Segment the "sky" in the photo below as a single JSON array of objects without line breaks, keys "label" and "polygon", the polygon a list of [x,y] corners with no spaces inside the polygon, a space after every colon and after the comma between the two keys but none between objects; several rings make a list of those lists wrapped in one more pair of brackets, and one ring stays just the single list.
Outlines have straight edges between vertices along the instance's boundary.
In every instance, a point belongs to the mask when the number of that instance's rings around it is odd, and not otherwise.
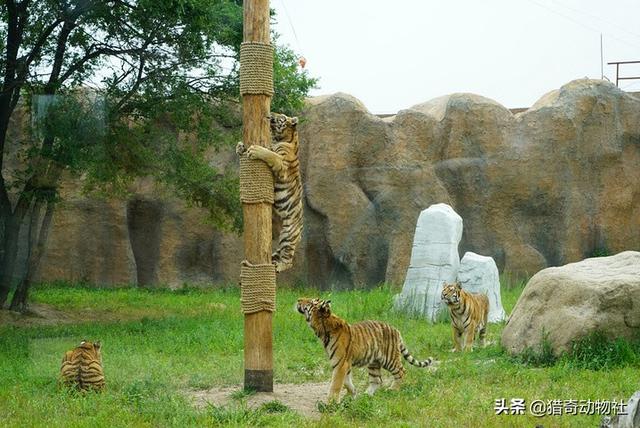
[{"label": "sky", "polygon": [[[307,60],[306,70],[321,81],[311,96],[343,92],[350,94],[361,100],[373,114],[392,113],[446,94],[461,92],[475,93],[492,99],[509,108],[529,107],[544,94],[576,78],[601,78],[600,34],[603,40],[604,75],[615,83],[615,67],[606,62],[640,60],[640,1],[636,0],[303,0],[271,0],[270,5],[276,12],[276,24],[271,28],[280,34],[279,43],[287,45]],[[619,75],[640,76],[640,64],[621,66]],[[621,89],[640,92],[640,80],[620,82]]]}]

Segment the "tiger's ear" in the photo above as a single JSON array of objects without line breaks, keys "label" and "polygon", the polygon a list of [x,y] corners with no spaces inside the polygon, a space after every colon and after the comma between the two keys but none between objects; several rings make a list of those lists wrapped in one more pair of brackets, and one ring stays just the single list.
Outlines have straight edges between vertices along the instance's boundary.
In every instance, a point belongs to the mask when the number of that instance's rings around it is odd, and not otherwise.
[{"label": "tiger's ear", "polygon": [[329,314],[331,310],[330,304],[331,302],[331,300],[325,300],[327,301],[322,301],[322,302],[319,309],[321,313],[324,313]]},{"label": "tiger's ear", "polygon": [[294,127],[298,124],[298,117],[291,117],[290,120],[291,125]]},{"label": "tiger's ear", "polygon": [[94,342],[94,344],[93,344],[95,349],[98,350],[101,348],[101,344],[100,341],[96,341],[98,342]]},{"label": "tiger's ear", "polygon": [[461,290],[462,289],[461,284],[458,280],[455,285],[458,290]]}]

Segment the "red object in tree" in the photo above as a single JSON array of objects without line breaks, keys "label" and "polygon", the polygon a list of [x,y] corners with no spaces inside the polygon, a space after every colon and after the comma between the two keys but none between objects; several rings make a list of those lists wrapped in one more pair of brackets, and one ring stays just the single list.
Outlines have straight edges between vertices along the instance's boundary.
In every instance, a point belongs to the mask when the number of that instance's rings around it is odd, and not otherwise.
[{"label": "red object in tree", "polygon": [[306,58],[302,57],[300,57],[298,61],[300,67],[304,69],[307,61]]}]

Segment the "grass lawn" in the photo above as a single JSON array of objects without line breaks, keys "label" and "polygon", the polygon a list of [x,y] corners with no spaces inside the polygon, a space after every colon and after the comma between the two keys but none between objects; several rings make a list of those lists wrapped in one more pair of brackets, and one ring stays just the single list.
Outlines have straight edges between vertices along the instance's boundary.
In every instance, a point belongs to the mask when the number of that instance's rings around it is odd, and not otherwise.
[{"label": "grass lawn", "polygon": [[[134,289],[89,289],[80,287],[40,286],[32,292],[32,302],[76,314],[63,325],[0,325],[0,425],[61,427],[100,426],[288,426],[301,423],[307,426],[339,427],[364,426],[486,427],[535,426],[598,426],[601,416],[567,416],[495,415],[495,399],[556,400],[626,400],[640,385],[639,354],[635,348],[633,362],[598,371],[582,368],[566,359],[546,367],[521,363],[506,355],[498,344],[503,325],[490,325],[487,338],[493,343],[484,349],[465,354],[451,354],[450,326],[443,323],[432,325],[417,319],[405,318],[391,311],[393,290],[383,287],[368,291],[339,291],[330,294],[334,312],[350,321],[377,319],[387,321],[399,328],[410,351],[419,359],[432,356],[442,362],[438,370],[433,373],[406,365],[407,373],[402,391],[379,390],[374,397],[362,395],[325,410],[319,420],[309,420],[275,403],[250,411],[243,403],[243,394],[237,394],[237,406],[196,409],[186,394],[190,390],[241,384],[243,377],[243,321],[239,305],[239,291],[235,288],[211,290],[153,291]],[[309,291],[278,290],[278,311],[274,315],[274,376],[277,383],[327,382],[330,378],[330,367],[321,345],[293,306],[297,297],[317,294]],[[59,388],[57,384],[59,365],[64,351],[73,347],[83,338],[102,341],[107,388],[103,394],[79,394]],[[505,309],[510,312],[522,289],[502,290]],[[359,392],[366,390],[366,369],[355,369],[354,381]]]}]

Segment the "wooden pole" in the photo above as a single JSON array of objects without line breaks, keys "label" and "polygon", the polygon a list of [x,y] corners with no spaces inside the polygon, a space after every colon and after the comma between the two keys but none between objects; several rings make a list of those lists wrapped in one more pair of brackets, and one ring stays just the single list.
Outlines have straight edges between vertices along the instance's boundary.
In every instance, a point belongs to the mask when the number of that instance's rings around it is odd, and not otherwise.
[{"label": "wooden pole", "polygon": [[[267,311],[244,315],[244,389],[262,392],[273,392],[272,322],[272,313]],[[244,245],[245,259],[254,264],[271,263],[272,227],[272,205],[267,203],[243,204],[244,232]],[[255,144],[269,146],[271,141],[269,120],[271,95],[247,95],[242,96],[243,116],[243,141],[246,147]],[[243,0],[244,18],[243,41],[248,42],[270,43],[269,14],[269,0]]]}]

